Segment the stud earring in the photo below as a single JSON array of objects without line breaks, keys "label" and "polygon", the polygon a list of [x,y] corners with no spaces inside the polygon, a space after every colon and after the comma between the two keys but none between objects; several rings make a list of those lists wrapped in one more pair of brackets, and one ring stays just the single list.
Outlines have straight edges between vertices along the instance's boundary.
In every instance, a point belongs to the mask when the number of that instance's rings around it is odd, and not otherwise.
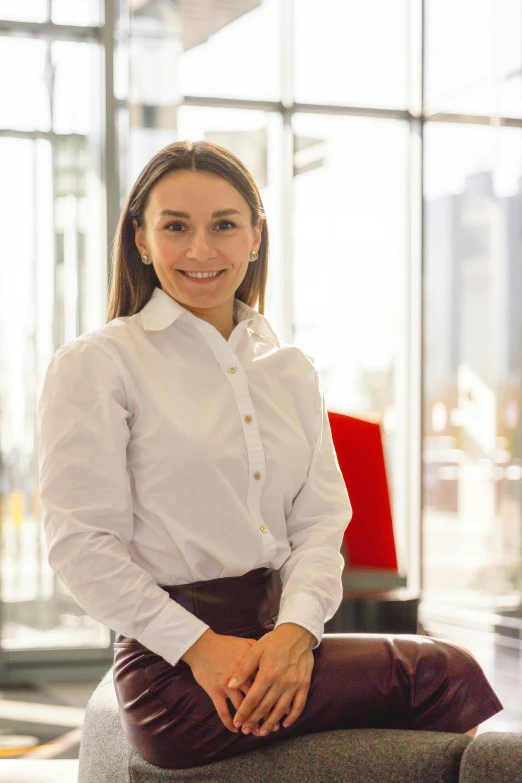
[{"label": "stud earring", "polygon": [[250,257],[251,261],[253,261],[257,260],[258,256],[258,252],[254,250],[250,253]]},{"label": "stud earring", "polygon": [[147,255],[143,255],[142,258],[142,262],[147,265],[151,263]]}]

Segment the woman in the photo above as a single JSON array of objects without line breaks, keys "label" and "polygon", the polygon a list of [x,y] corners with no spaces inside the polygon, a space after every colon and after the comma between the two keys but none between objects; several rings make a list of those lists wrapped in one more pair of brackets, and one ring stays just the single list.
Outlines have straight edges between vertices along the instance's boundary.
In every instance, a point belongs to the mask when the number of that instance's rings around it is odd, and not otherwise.
[{"label": "woman", "polygon": [[60,347],[49,365],[39,403],[41,427],[41,492],[50,563],[86,612],[116,630],[114,676],[123,727],[131,743],[148,761],[163,767],[184,768],[230,757],[289,736],[345,727],[392,727],[469,733],[502,708],[479,666],[467,652],[450,643],[418,636],[351,635],[322,638],[324,622],[333,616],[341,600],[342,538],[352,512],[334,450],[320,382],[312,360],[297,348],[280,342],[263,316],[267,275],[268,233],[259,192],[250,174],[236,157],[216,144],[179,142],[162,149],[141,172],[127,200],[117,232],[107,325]]}]

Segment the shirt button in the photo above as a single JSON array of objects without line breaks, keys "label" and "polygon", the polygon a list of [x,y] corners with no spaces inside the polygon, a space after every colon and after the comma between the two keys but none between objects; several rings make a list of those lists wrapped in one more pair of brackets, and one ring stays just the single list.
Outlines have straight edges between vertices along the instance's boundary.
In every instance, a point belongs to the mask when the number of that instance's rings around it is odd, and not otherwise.
[{"label": "shirt button", "polygon": [[228,367],[228,372],[231,373],[235,373],[237,369],[237,367],[233,365]]},{"label": "shirt button", "polygon": [[249,415],[246,415],[244,418],[245,422],[247,423],[251,423],[253,421],[253,417]]},{"label": "shirt button", "polygon": [[254,479],[259,480],[262,478],[262,474],[259,472],[255,472],[253,475]]},{"label": "shirt button", "polygon": [[266,526],[262,524],[259,528],[262,533],[266,533],[267,531],[267,530]]}]

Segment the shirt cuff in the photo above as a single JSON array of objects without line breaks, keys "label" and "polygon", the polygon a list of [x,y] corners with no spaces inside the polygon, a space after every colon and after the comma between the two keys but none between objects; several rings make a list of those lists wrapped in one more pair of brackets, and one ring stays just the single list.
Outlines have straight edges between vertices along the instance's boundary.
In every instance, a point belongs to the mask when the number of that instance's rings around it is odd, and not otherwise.
[{"label": "shirt cuff", "polygon": [[138,640],[148,649],[162,657],[173,666],[177,664],[181,657],[203,634],[209,627],[208,625],[175,602],[169,601],[139,636]]},{"label": "shirt cuff", "polygon": [[320,603],[314,596],[309,593],[303,592],[293,594],[286,598],[282,597],[278,618],[275,628],[286,622],[295,623],[305,628],[313,634],[317,640],[317,642],[312,649],[316,649],[321,642],[324,631],[324,613]]}]

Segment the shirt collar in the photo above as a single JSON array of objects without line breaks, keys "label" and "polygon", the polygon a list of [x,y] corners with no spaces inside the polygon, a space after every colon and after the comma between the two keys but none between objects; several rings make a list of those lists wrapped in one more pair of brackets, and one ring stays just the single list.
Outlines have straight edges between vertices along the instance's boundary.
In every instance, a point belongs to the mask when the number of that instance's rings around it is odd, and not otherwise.
[{"label": "shirt collar", "polygon": [[[174,323],[180,316],[185,320],[192,320],[201,323],[200,319],[181,305],[161,288],[155,287],[150,299],[140,311],[141,321],[145,331],[159,331],[165,329]],[[258,313],[258,311],[236,298],[234,302],[234,314],[238,323],[248,320],[248,325],[253,331],[265,337],[279,347],[279,339],[264,316]]]}]

